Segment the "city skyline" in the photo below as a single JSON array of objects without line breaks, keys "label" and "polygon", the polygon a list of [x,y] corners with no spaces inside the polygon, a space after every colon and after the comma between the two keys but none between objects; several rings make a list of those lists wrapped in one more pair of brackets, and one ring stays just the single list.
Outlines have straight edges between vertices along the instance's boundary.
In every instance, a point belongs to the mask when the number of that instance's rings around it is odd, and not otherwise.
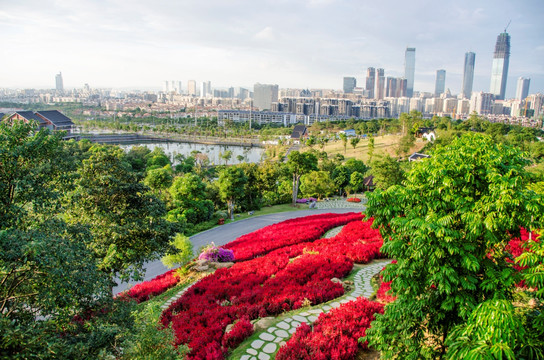
[{"label": "city skyline", "polygon": [[445,69],[448,74],[445,87],[455,94],[461,93],[464,53],[471,51],[477,54],[473,91],[489,91],[493,53],[496,38],[512,18],[508,32],[511,37],[512,47],[506,93],[507,98],[514,98],[518,77],[531,77],[531,92],[544,92],[544,65],[540,59],[544,56],[544,26],[539,19],[544,3],[537,0],[515,2],[485,0],[475,3],[464,0],[451,4],[391,1],[381,3],[334,0],[236,2],[174,3],[133,1],[130,5],[109,1],[39,1],[23,0],[18,2],[3,2],[1,28],[4,35],[3,65],[0,69],[0,87],[21,88],[54,88],[54,75],[62,70],[65,89],[83,87],[86,82],[93,88],[119,88],[162,89],[165,79],[180,79],[185,86],[188,80],[207,81],[218,87],[239,86],[250,88],[256,82],[277,84],[282,88],[321,88],[342,89],[342,77],[354,77],[364,85],[367,67],[384,68],[387,77],[404,77],[404,54],[407,47],[417,48],[414,85],[414,91],[434,92],[436,69]]}]

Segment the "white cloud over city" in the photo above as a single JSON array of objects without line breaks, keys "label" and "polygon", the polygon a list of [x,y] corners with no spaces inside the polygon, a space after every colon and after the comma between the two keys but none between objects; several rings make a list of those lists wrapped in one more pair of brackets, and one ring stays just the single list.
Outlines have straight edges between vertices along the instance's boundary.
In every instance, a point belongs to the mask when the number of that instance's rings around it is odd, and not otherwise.
[{"label": "white cloud over city", "polygon": [[359,82],[363,81],[366,68],[370,66],[384,68],[386,76],[402,76],[405,47],[416,47],[416,90],[433,91],[436,69],[447,69],[446,86],[454,93],[459,92],[465,51],[476,52],[475,90],[489,91],[492,55],[496,38],[510,20],[511,52],[507,96],[514,96],[517,76],[531,77],[531,92],[544,92],[544,25],[539,17],[544,13],[544,2],[540,0],[500,1],[485,0],[477,1],[461,0],[449,3],[432,1],[364,1],[342,0],[209,1],[75,0],[40,1],[30,0],[9,1],[0,0],[0,32],[2,36],[0,76],[0,87],[20,87],[53,88],[55,73],[62,71],[66,88],[81,87],[86,83],[94,87],[160,88],[163,80],[181,80],[185,85],[187,80],[212,81],[213,86],[252,86],[255,82],[276,83],[281,87],[342,88],[342,76],[355,76]]}]

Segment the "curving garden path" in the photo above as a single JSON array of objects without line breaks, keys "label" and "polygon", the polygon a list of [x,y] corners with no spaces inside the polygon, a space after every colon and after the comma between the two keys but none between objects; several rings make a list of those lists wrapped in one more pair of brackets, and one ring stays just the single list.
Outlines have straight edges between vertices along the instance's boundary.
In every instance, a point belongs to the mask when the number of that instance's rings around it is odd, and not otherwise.
[{"label": "curving garden path", "polygon": [[306,311],[284,318],[273,326],[269,327],[260,334],[258,339],[252,342],[240,359],[243,360],[268,360],[274,358],[274,355],[279,349],[294,333],[299,325],[304,322],[308,324],[315,322],[321,313],[326,313],[332,309],[357,298],[362,296],[368,298],[372,295],[373,291],[371,283],[371,278],[382,270],[383,267],[391,262],[391,260],[375,260],[356,272],[354,279],[354,289],[350,294],[323,304],[317,305]]},{"label": "curving garden path", "polygon": [[[195,252],[200,248],[213,242],[218,246],[224,245],[243,235],[253,232],[263,227],[277,223],[285,220],[312,215],[327,213],[344,213],[365,210],[360,204],[354,204],[343,201],[341,205],[339,201],[334,203],[334,208],[324,208],[285,212],[259,216],[237,221],[213,228],[209,230],[193,235],[190,239],[193,244]],[[147,281],[169,270],[160,260],[156,260],[144,264],[145,275],[142,280],[121,283],[113,288],[113,294],[116,295],[134,285],[142,281]]]}]

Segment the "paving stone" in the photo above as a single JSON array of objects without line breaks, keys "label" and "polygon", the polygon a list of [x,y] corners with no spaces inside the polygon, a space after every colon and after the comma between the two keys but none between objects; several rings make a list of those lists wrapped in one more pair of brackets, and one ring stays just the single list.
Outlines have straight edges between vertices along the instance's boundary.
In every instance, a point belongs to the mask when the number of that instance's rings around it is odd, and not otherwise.
[{"label": "paving stone", "polygon": [[281,322],[276,325],[279,328],[286,330],[290,328],[290,325],[285,322]]},{"label": "paving stone", "polygon": [[269,343],[264,346],[263,351],[264,352],[268,354],[274,353],[275,352],[277,348],[277,344],[273,343]]},{"label": "paving stone", "polygon": [[287,331],[291,334],[294,334],[296,331],[296,329],[294,328],[292,328]]},{"label": "paving stone", "polygon": [[275,333],[278,337],[285,338],[289,336],[289,334],[284,330],[277,330]]},{"label": "paving stone", "polygon": [[299,325],[300,327],[300,323],[296,321],[293,321],[291,324],[292,328],[296,329]]},{"label": "paving stone", "polygon": [[318,308],[319,309],[313,309],[308,311],[309,313],[314,314],[319,314],[323,312],[323,310]]},{"label": "paving stone", "polygon": [[331,308],[331,306],[327,305],[325,305],[322,307],[324,311],[329,311]]},{"label": "paving stone", "polygon": [[247,348],[247,353],[252,354],[250,355],[255,355],[255,357],[258,353],[258,351],[254,349],[250,348],[248,350]]},{"label": "paving stone", "polygon": [[308,320],[304,317],[299,315],[295,315],[294,314],[293,319],[299,322],[305,322]]},{"label": "paving stone", "polygon": [[356,298],[352,296],[348,296],[346,299],[350,301],[357,299]]},{"label": "paving stone", "polygon": [[283,320],[288,323],[292,322],[294,320],[290,318]]},{"label": "paving stone", "polygon": [[277,329],[276,327],[271,327],[265,330],[270,333],[274,333]]},{"label": "paving stone", "polygon": [[251,343],[251,347],[255,349],[259,349],[263,346],[264,342],[265,341],[260,340],[256,340]]},{"label": "paving stone", "polygon": [[251,356],[249,355],[245,355],[241,356],[240,360],[250,360]]},{"label": "paving stone", "polygon": [[267,341],[273,341],[275,337],[275,336],[268,333],[263,333],[258,337],[261,339]]},{"label": "paving stone", "polygon": [[270,359],[270,355],[265,354],[263,353],[259,353],[258,358],[260,360],[268,360]]},{"label": "paving stone", "polygon": [[[283,337],[277,337],[274,341],[275,343],[279,343],[283,341],[285,338]],[[288,335],[289,337],[289,334]]]},{"label": "paving stone", "polygon": [[341,305],[340,304],[339,302],[334,302],[330,304],[331,306],[331,307],[335,308]]},{"label": "paving stone", "polygon": [[309,321],[313,323],[314,322],[318,319],[318,317],[311,315],[313,316],[309,316],[308,319]]},{"label": "paving stone", "polygon": [[309,314],[308,312],[304,312],[299,314],[301,316],[302,316],[306,317],[310,315]]}]

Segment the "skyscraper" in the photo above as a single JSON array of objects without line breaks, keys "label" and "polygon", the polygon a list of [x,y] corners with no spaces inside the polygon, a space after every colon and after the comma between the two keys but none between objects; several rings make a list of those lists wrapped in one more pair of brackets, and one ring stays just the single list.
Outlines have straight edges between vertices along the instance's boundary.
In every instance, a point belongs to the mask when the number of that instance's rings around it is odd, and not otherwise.
[{"label": "skyscraper", "polygon": [[374,98],[377,99],[383,99],[385,95],[385,82],[384,69],[380,68],[379,68],[377,69],[376,70],[376,83],[374,93]]},{"label": "skyscraper", "polygon": [[463,97],[469,99],[471,98],[473,83],[474,76],[475,58],[475,53],[471,52],[467,52],[465,55],[464,69],[462,89],[462,93]]},{"label": "skyscraper", "polygon": [[527,98],[529,91],[530,82],[530,78],[519,77],[518,81],[516,95],[516,99],[519,100],[524,100]]},{"label": "skyscraper", "polygon": [[264,84],[256,83],[254,86],[254,101],[253,106],[258,108],[261,110],[267,109],[271,109],[271,104],[278,101],[278,95],[279,89],[278,85]]},{"label": "skyscraper", "polygon": [[505,94],[508,71],[510,50],[510,36],[506,31],[498,35],[493,58],[491,78],[490,91],[495,97],[495,99],[504,100],[505,98]]},{"label": "skyscraper", "polygon": [[436,97],[440,96],[440,94],[444,93],[445,89],[446,70],[440,69],[441,70],[437,70],[436,76],[435,89],[435,95]]},{"label": "skyscraper", "polygon": [[197,95],[197,88],[196,81],[194,80],[189,80],[187,83],[187,91],[188,95],[195,96]]},{"label": "skyscraper", "polygon": [[406,97],[413,97],[414,86],[415,70],[415,54],[416,48],[406,48],[405,57],[405,77],[407,81],[407,86]]},{"label": "skyscraper", "polygon": [[366,89],[369,93],[368,97],[373,100],[374,96],[375,78],[376,72],[374,67],[369,67],[367,70],[366,85]]},{"label": "skyscraper", "polygon": [[64,88],[63,87],[63,81],[62,74],[60,71],[55,77],[56,87],[56,91],[61,92],[63,92]]},{"label": "skyscraper", "polygon": [[353,91],[356,86],[356,78],[354,77],[344,77],[343,80],[343,89],[344,93],[353,93]]}]

